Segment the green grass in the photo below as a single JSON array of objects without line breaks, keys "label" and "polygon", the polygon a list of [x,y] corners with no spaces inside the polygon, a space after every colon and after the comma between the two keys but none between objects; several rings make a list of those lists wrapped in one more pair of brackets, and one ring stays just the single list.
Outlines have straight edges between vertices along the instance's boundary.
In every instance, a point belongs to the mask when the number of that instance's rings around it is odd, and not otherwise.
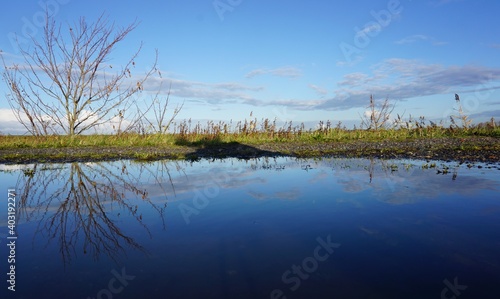
[{"label": "green grass", "polygon": [[[317,130],[305,129],[304,124],[297,125],[287,122],[283,126],[278,126],[275,120],[263,119],[259,120],[255,118],[238,122],[234,125],[232,121],[228,123],[208,121],[205,125],[198,123],[193,125],[190,120],[185,120],[173,125],[173,133],[159,134],[130,133],[114,135],[86,135],[66,136],[62,135],[40,136],[20,136],[0,135],[0,149],[43,148],[56,148],[109,147],[119,148],[142,147],[168,148],[185,147],[209,147],[221,144],[237,143],[251,145],[274,143],[291,143],[312,144],[334,142],[350,142],[361,141],[375,142],[387,140],[398,141],[404,141],[416,139],[449,138],[462,138],[474,136],[500,137],[500,124],[492,118],[489,122],[471,126],[467,123],[461,127],[454,122],[448,127],[428,121],[421,117],[417,120],[411,118],[405,121],[398,116],[397,127],[386,129],[369,130],[365,129],[347,129],[339,122],[334,128],[330,121],[324,122],[320,120]],[[150,157],[138,155],[138,159],[148,160]]]},{"label": "green grass", "polygon": [[56,148],[79,147],[113,147],[150,146],[175,146],[175,139],[173,135],[151,135],[127,134],[125,135],[90,135],[68,136],[59,135],[49,136],[0,136],[0,149],[31,148]]},{"label": "green grass", "polygon": [[426,127],[417,129],[383,129],[375,131],[363,130],[330,129],[322,130],[284,130],[266,131],[254,130],[246,132],[190,132],[166,134],[137,134],[133,133],[118,135],[93,135],[63,136],[59,135],[51,136],[0,136],[0,149],[37,148],[99,147],[180,147],[184,146],[197,147],[214,146],[218,144],[227,143],[257,144],[298,142],[311,144],[325,142],[348,142],[361,140],[374,142],[386,140],[402,141],[416,139],[441,138],[445,137],[458,138],[463,138],[471,136],[479,136],[500,137],[500,128],[475,127],[467,129]]}]

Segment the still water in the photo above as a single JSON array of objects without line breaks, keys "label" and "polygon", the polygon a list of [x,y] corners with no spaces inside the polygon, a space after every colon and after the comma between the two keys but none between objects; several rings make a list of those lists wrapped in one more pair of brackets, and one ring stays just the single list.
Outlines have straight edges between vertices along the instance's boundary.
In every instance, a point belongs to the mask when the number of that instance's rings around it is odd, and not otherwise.
[{"label": "still water", "polygon": [[[3,199],[0,208],[0,236],[1,298],[461,298],[500,298],[500,166],[484,164],[469,165],[452,162],[404,160],[263,158],[251,160],[203,160],[195,162],[163,161],[147,163],[131,161],[91,163],[19,165],[0,165],[0,178]],[[11,236],[8,218],[8,189],[15,189],[15,230]]]}]

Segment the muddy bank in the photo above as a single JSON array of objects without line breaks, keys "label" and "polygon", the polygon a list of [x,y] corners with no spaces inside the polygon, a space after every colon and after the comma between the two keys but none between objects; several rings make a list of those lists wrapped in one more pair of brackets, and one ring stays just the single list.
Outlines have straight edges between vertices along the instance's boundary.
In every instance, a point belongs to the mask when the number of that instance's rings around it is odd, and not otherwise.
[{"label": "muddy bank", "polygon": [[461,138],[418,139],[403,141],[356,141],[344,142],[290,143],[243,144],[237,143],[199,144],[195,146],[155,147],[93,147],[49,148],[28,148],[0,150],[0,163],[5,164],[45,163],[50,162],[89,162],[125,159],[131,159],[151,161],[165,159],[182,159],[195,160],[203,158],[221,158],[234,157],[243,159],[266,156],[315,157],[370,157],[386,159],[404,158],[466,162],[485,162],[500,163],[500,139],[488,137],[469,137]]}]

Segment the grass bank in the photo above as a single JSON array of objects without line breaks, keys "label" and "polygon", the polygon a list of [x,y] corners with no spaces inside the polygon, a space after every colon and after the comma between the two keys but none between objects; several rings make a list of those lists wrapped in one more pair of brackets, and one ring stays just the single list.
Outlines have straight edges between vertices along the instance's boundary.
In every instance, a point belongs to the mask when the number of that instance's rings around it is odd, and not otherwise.
[{"label": "grass bank", "polygon": [[140,134],[134,133],[115,135],[87,135],[65,136],[61,135],[43,136],[22,136],[0,135],[0,150],[11,150],[25,148],[58,148],[99,147],[165,147],[194,146],[214,145],[233,142],[256,145],[271,143],[294,143],[298,142],[310,144],[325,142],[347,142],[360,141],[375,142],[387,140],[402,141],[421,139],[444,138],[461,138],[482,136],[487,137],[500,137],[500,127],[475,127],[466,129],[460,128],[445,128],[428,126],[423,128],[407,129],[352,130],[336,128],[330,128],[314,130],[307,130],[290,127],[286,129],[272,130],[261,130],[255,129],[238,132],[225,132],[221,130],[209,130],[205,132],[191,131],[181,133],[163,134]]},{"label": "grass bank", "polygon": [[439,159],[482,161],[499,161],[500,145],[500,128],[496,126],[477,126],[469,128],[445,128],[437,126],[424,126],[413,128],[383,129],[375,130],[349,130],[344,128],[324,126],[316,130],[306,130],[301,126],[294,127],[290,124],[279,129],[266,127],[256,128],[255,123],[232,132],[225,130],[223,124],[209,126],[201,130],[196,128],[169,134],[141,134],[135,133],[115,135],[41,136],[0,136],[0,163],[66,162],[77,161],[95,161],[125,159],[148,160],[171,159],[190,159],[194,160],[204,157],[220,158],[229,157],[246,158],[264,156],[285,156],[308,157],[331,156],[361,157]]}]

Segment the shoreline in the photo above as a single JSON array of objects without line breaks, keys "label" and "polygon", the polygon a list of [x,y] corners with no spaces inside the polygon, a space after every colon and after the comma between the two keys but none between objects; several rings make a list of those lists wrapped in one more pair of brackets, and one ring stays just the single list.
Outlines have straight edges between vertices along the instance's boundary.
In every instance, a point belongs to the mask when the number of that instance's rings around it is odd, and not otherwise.
[{"label": "shoreline", "polygon": [[212,144],[203,144],[195,146],[168,146],[156,147],[146,146],[124,147],[108,147],[97,146],[50,148],[32,148],[4,149],[0,150],[0,164],[62,163],[79,162],[95,162],[128,159],[140,161],[153,161],[166,159],[195,161],[204,158],[236,158],[247,159],[261,157],[275,157],[284,156],[302,158],[329,157],[356,158],[405,159],[434,160],[465,162],[477,162],[500,163],[500,138],[490,137],[471,137],[459,138],[444,137],[440,138],[430,138],[401,141],[386,140],[378,141],[320,142],[313,143],[289,142],[266,143],[260,144],[244,144],[235,142]]}]

